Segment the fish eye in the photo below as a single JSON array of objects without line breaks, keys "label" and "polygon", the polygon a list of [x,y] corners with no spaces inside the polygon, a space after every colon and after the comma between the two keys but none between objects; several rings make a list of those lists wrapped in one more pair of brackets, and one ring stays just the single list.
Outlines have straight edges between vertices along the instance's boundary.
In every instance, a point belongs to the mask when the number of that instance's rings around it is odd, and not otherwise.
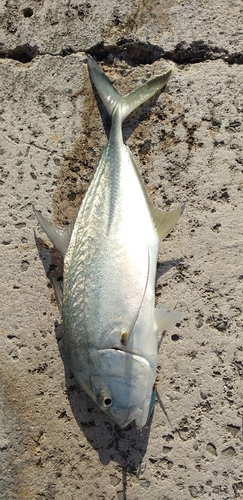
[{"label": "fish eye", "polygon": [[110,396],[109,395],[105,395],[101,394],[99,397],[99,401],[100,405],[104,408],[109,408],[112,404],[112,400]]},{"label": "fish eye", "polygon": [[107,397],[104,399],[104,405],[107,407],[111,405],[112,403],[112,402],[111,398]]}]

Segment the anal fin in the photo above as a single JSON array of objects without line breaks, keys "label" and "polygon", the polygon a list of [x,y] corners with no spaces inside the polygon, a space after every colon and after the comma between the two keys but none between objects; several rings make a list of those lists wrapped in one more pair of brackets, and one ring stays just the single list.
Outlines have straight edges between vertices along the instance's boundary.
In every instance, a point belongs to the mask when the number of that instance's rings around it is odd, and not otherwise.
[{"label": "anal fin", "polygon": [[52,278],[51,280],[54,290],[57,304],[61,315],[62,315],[63,301],[63,286],[62,281],[57,280],[56,278]]}]

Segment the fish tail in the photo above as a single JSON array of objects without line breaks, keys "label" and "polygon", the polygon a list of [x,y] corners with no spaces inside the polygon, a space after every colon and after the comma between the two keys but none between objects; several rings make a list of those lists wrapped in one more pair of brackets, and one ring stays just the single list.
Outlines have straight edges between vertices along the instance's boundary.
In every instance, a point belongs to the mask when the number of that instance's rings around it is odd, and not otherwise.
[{"label": "fish tail", "polygon": [[122,116],[122,121],[133,111],[138,107],[144,103],[163,89],[169,79],[173,69],[169,69],[167,72],[150,80],[133,91],[125,96],[121,98]]},{"label": "fish tail", "polygon": [[165,73],[150,80],[130,93],[123,97],[121,97],[109,79],[90,55],[88,58],[88,66],[91,79],[97,90],[102,101],[105,106],[108,113],[111,116],[117,104],[120,110],[120,115],[122,121],[133,111],[142,104],[152,97],[164,87],[171,75],[172,69],[170,69]]},{"label": "fish tail", "polygon": [[110,116],[111,116],[114,109],[117,103],[121,98],[120,94],[117,91],[107,76],[92,57],[90,55],[87,61],[90,77],[92,82],[97,90],[100,97],[106,109]]}]

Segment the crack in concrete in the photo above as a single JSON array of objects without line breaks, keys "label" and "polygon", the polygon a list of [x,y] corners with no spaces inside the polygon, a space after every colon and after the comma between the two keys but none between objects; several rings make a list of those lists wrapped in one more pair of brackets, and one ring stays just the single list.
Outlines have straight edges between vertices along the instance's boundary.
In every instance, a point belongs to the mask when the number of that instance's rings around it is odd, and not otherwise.
[{"label": "crack in concrete", "polygon": [[51,150],[45,147],[38,145],[33,141],[29,142],[21,140],[11,138],[10,136],[3,135],[1,131],[0,134],[4,139],[10,143],[16,145],[14,146],[19,146],[26,145],[30,147],[34,147],[36,148],[52,154],[58,153],[57,152],[57,150]]},{"label": "crack in concrete", "polygon": [[207,60],[216,60],[220,59],[230,64],[243,64],[243,52],[229,54],[228,50],[226,49],[215,46],[211,46],[202,40],[194,41],[190,43],[182,41],[176,45],[175,49],[167,51],[160,47],[149,43],[145,43],[137,41],[125,39],[118,41],[116,45],[105,46],[103,42],[99,43],[84,52],[91,54],[96,57],[98,61],[102,61],[110,55],[123,59],[132,66],[142,64],[151,64],[159,59],[164,59],[172,61],[178,64],[196,63],[203,62]]},{"label": "crack in concrete", "polygon": [[201,40],[190,42],[182,41],[177,44],[173,50],[166,51],[159,46],[130,39],[121,39],[115,44],[105,45],[103,41],[85,50],[77,50],[70,47],[63,48],[60,52],[56,53],[48,52],[41,52],[36,44],[34,47],[27,43],[5,51],[0,49],[0,58],[6,58],[16,60],[24,64],[30,62],[37,56],[50,55],[54,57],[60,56],[65,57],[69,55],[82,52],[93,56],[100,62],[111,56],[120,59],[125,60],[129,65],[134,66],[145,64],[152,64],[159,59],[164,59],[172,61],[179,65],[203,62],[207,60],[222,60],[230,64],[243,64],[243,52],[235,52],[230,55],[227,49],[211,45]]}]

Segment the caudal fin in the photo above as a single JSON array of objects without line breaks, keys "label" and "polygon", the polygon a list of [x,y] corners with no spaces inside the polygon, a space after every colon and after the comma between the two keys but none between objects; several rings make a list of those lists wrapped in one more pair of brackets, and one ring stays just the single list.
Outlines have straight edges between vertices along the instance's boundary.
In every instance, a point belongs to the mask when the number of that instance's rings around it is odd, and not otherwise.
[{"label": "caudal fin", "polygon": [[116,104],[121,97],[109,79],[93,58],[89,56],[87,61],[90,77],[106,109],[110,117]]},{"label": "caudal fin", "polygon": [[121,119],[122,121],[134,110],[153,96],[163,88],[171,75],[172,69],[169,70],[165,73],[150,80],[146,83],[130,93],[123,97],[121,97],[107,76],[90,55],[88,58],[88,66],[91,79],[97,90],[102,101],[105,106],[108,113],[109,113],[110,117],[118,101],[121,114]]}]

